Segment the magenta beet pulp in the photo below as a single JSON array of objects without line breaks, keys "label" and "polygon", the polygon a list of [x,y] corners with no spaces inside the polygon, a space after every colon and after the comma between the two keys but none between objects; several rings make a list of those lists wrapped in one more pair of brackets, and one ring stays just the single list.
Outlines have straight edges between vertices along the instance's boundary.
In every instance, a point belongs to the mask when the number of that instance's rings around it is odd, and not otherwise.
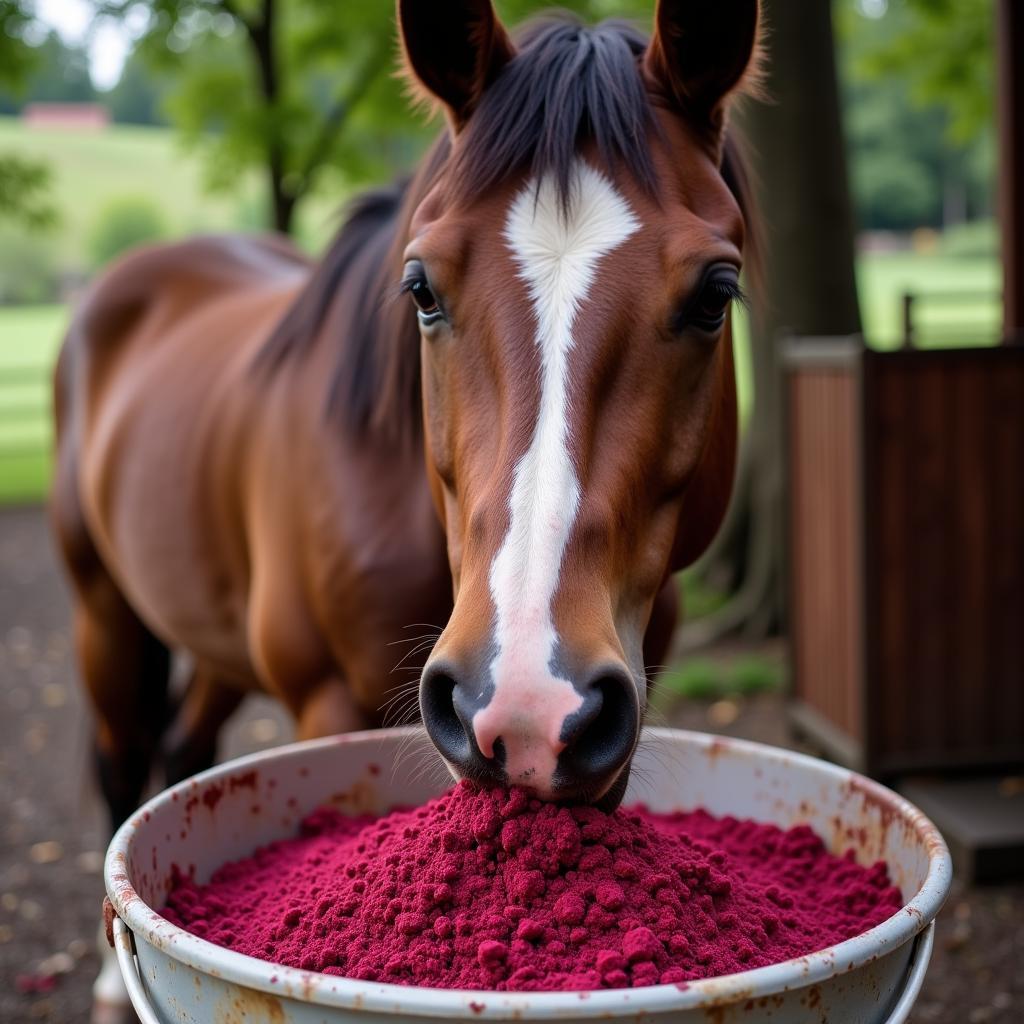
[{"label": "magenta beet pulp", "polygon": [[350,818],[326,809],[306,817],[299,836],[270,844],[249,858],[220,868],[205,887],[178,873],[164,913],[169,920],[218,945],[278,964],[363,980],[443,988],[531,991],[586,990],[686,982],[765,966],[809,953],[862,933],[898,911],[904,902],[881,863],[868,868],[829,853],[809,827],[788,829],[696,811],[664,815],[638,808],[609,815],[592,808],[561,808],[533,800],[522,790],[476,790],[464,784],[422,807],[383,816]]}]

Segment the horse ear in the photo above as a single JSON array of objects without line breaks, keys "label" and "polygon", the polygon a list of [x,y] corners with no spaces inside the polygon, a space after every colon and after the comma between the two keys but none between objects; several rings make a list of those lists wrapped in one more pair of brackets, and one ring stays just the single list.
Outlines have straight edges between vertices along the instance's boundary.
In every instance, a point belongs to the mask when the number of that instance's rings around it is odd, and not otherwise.
[{"label": "horse ear", "polygon": [[444,104],[454,130],[460,129],[470,117],[485,89],[514,54],[514,49],[507,33],[495,14],[491,0],[398,0],[398,15],[402,45],[410,78],[430,95]]},{"label": "horse ear", "polygon": [[704,130],[716,135],[721,131],[727,98],[749,77],[756,78],[758,69],[759,0],[658,0],[654,31],[645,58],[645,68],[660,90]]},{"label": "horse ear", "polygon": [[738,445],[738,416],[731,329],[722,337],[717,361],[712,413],[708,425],[707,440],[697,465],[683,495],[676,541],[672,557],[672,572],[684,568],[701,556],[715,537],[725,517],[733,489]]}]

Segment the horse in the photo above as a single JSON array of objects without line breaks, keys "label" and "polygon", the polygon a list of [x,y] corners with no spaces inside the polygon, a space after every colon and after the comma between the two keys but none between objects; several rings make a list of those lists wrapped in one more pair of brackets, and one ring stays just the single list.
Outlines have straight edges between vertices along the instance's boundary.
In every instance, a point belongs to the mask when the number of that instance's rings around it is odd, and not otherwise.
[{"label": "horse", "polygon": [[[650,38],[620,21],[585,26],[567,16],[542,18],[511,35],[486,0],[399,0],[397,18],[405,73],[415,92],[444,113],[445,127],[408,182],[359,199],[323,260],[314,265],[280,237],[205,237],[133,251],[98,277],[73,316],[55,371],[56,464],[50,516],[72,587],[76,657],[94,712],[97,774],[113,827],[134,811],[158,757],[172,782],[213,763],[218,731],[247,692],[264,691],[285,702],[303,738],[381,725],[396,651],[413,624],[426,624],[412,699],[435,750],[456,779],[527,787],[543,799],[615,806],[623,796],[647,703],[647,667],[663,662],[678,615],[675,573],[702,554],[723,520],[735,470],[737,419],[730,310],[737,297],[747,220],[727,123],[730,105],[757,78],[758,0],[659,0]],[[193,676],[178,705],[167,694],[171,650],[190,654]]]}]

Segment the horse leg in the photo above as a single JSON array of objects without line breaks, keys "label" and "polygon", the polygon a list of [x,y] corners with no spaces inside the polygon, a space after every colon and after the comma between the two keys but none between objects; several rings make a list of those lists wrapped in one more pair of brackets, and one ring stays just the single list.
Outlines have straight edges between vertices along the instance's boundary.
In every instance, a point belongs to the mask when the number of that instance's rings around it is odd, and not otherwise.
[{"label": "horse leg", "polygon": [[81,578],[76,576],[77,592],[73,617],[75,644],[79,668],[95,714],[95,765],[112,833],[139,805],[167,718],[168,708],[167,694],[170,660],[168,650],[141,622],[108,575],[98,567],[84,587]]},{"label": "horse leg", "polygon": [[219,731],[243,700],[245,693],[243,689],[224,680],[206,666],[198,664],[195,668],[175,717],[163,739],[163,761],[166,785],[171,785],[212,766],[215,761]]},{"label": "horse leg", "polygon": [[55,384],[55,398],[58,442],[55,477],[50,506],[51,527],[72,582],[73,632],[79,670],[95,714],[95,765],[112,832],[138,807],[168,715],[169,650],[140,620],[103,562],[86,522],[79,491],[77,438],[72,428],[66,383],[73,351],[68,341],[60,353]]},{"label": "horse leg", "polygon": [[[112,831],[138,807],[165,722],[169,657],[167,649],[143,626],[108,576],[97,571],[84,587],[79,584],[74,613],[74,628],[79,667],[95,712],[95,764]],[[107,945],[101,929],[99,944],[102,966],[93,986],[93,1024],[114,1024],[134,1020],[114,954]]]},{"label": "horse leg", "polygon": [[[105,568],[85,526],[78,499],[72,455],[65,437],[59,448],[57,473],[51,509],[54,531],[73,584],[73,630],[79,670],[94,711],[94,764],[112,832],[138,807],[166,721],[170,658],[168,650],[142,623]],[[107,946],[101,923],[98,942],[102,968],[93,985],[93,1024],[121,1024],[135,1020],[113,951]]]},{"label": "horse leg", "polygon": [[284,698],[296,721],[297,739],[308,739],[371,728],[377,724],[354,700],[349,686],[338,676],[331,676],[297,693],[285,694]]}]

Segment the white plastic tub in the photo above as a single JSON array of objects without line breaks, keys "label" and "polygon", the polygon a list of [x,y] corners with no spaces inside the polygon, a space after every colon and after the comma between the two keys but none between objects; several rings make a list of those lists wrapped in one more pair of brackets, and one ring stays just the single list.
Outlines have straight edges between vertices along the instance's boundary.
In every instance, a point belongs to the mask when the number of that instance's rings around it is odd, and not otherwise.
[{"label": "white plastic tub", "polygon": [[733,1022],[895,1024],[905,1021],[918,993],[930,954],[934,919],[947,894],[952,873],[948,851],[936,828],[912,805],[874,782],[824,762],[765,746],[674,730],[648,729],[639,751],[626,802],[643,801],[659,812],[704,806],[715,814],[748,817],[786,827],[807,822],[838,852],[853,847],[864,864],[884,858],[907,903],[899,913],[862,935],[819,952],[773,966],[695,983],[586,993],[503,993],[413,988],[345,979],[277,966],[215,946],[167,922],[158,914],[168,890],[171,864],[194,869],[201,882],[226,861],[246,856],[261,844],[292,834],[303,815],[324,803],[355,811],[384,811],[394,804],[418,804],[444,789],[445,777],[428,769],[430,754],[416,754],[417,732],[387,729],[292,745],[223,765],[156,796],[117,832],[107,854],[104,880],[115,911],[115,945],[130,996],[144,1024],[261,1024],[457,1020],[659,1020],[667,1022]]}]

